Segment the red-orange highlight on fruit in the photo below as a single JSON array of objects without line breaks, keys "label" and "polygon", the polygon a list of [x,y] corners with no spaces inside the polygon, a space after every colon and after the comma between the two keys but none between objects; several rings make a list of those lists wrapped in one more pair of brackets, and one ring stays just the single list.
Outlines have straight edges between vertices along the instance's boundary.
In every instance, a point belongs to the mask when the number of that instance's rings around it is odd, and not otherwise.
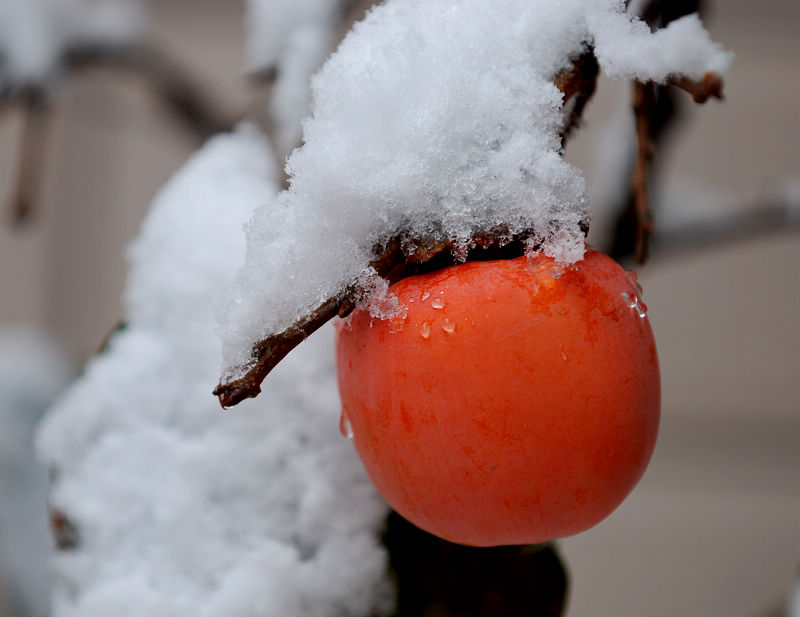
[{"label": "red-orange highlight on fruit", "polygon": [[635,282],[614,260],[590,249],[583,261],[564,269],[543,255],[501,261],[471,262],[399,281],[391,288],[409,312],[403,322],[375,320],[359,309],[338,329],[337,368],[345,422],[350,424],[355,447],[377,489],[392,507],[416,525],[449,541],[476,546],[536,543],[577,533],[601,521],[619,505],[643,474],[654,448],[659,420],[660,384],[655,342]]}]

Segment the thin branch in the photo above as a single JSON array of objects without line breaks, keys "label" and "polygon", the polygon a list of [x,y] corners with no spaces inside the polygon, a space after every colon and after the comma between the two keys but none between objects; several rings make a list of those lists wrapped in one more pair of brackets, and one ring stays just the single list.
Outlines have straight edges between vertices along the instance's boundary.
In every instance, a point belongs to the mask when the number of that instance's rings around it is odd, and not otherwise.
[{"label": "thin branch", "polygon": [[360,21],[364,18],[366,14],[377,2],[377,0],[347,0],[342,7],[342,19],[338,39],[341,40],[350,30],[355,22]]},{"label": "thin branch", "polygon": [[665,231],[656,232],[652,238],[652,249],[654,257],[662,258],[674,255],[684,255],[691,251],[705,251],[767,235],[783,233],[797,233],[800,229],[800,202],[786,197],[773,197],[754,201],[754,206],[720,216],[713,219],[684,224]]},{"label": "thin branch", "polygon": [[654,148],[650,120],[656,105],[655,86],[651,83],[634,82],[633,89],[633,107],[636,119],[636,127],[638,139],[638,144],[636,160],[632,181],[636,219],[636,227],[634,247],[634,257],[637,263],[645,263],[647,256],[648,240],[653,228],[649,204],[648,189],[651,163],[654,155]]},{"label": "thin branch", "polygon": [[[242,376],[231,379],[223,379],[213,392],[218,397],[223,408],[228,408],[246,399],[256,397],[261,391],[260,385],[272,369],[294,348],[333,317],[346,317],[360,302],[362,294],[357,282],[353,282],[340,294],[328,299],[291,326],[254,344],[251,353],[252,363],[239,368]],[[397,236],[376,247],[373,252],[378,255],[370,264],[377,274],[393,282],[418,273],[440,269],[456,262],[453,241],[439,236],[430,236],[420,239],[411,239],[401,236]],[[496,259],[513,257],[524,254],[527,236],[509,236],[506,230],[500,228],[477,234],[472,238],[472,247],[465,256],[466,260]],[[581,227],[585,234],[589,226],[582,223]]]},{"label": "thin branch", "polygon": [[[285,330],[268,337],[254,344],[251,354],[253,361],[241,377],[221,382],[213,392],[218,397],[223,408],[235,405],[247,398],[253,398],[261,392],[260,385],[272,369],[292,350],[309,336],[332,318],[338,316],[344,317],[356,306],[358,298],[355,286],[351,285],[342,294],[330,298]],[[387,243],[380,255],[370,265],[381,275],[386,275],[402,261],[401,241],[397,238]]]},{"label": "thin branch", "polygon": [[723,89],[723,80],[719,74],[712,72],[707,72],[700,81],[696,81],[680,75],[672,76],[668,79],[668,83],[687,92],[692,96],[695,103],[703,104],[711,98],[715,98],[720,100],[724,100]]},{"label": "thin branch", "polygon": [[80,533],[77,527],[62,511],[51,507],[49,510],[49,516],[50,528],[56,548],[62,551],[67,551],[77,548],[80,543]]},{"label": "thin branch", "polygon": [[[656,139],[674,116],[671,105],[666,106],[666,113],[659,107],[656,86],[652,83],[634,82],[633,104],[638,142],[634,170],[631,182],[632,211],[635,224],[634,231],[633,254],[635,261],[641,265],[647,260],[649,239],[653,231],[652,213],[649,198],[649,190]],[[671,76],[668,83],[691,94],[695,102],[701,104],[712,98],[723,99],[723,80],[717,73],[709,72],[700,80],[695,80],[682,76]]]},{"label": "thin branch", "polygon": [[29,89],[15,97],[23,106],[24,124],[19,150],[20,154],[15,184],[10,203],[13,223],[18,226],[30,221],[34,213],[36,198],[42,179],[49,123],[49,114],[44,91],[39,89]]},{"label": "thin branch", "polygon": [[236,119],[230,117],[213,104],[209,96],[179,67],[157,50],[142,46],[92,46],[80,45],[66,51],[63,62],[68,70],[80,70],[104,66],[129,72],[142,78],[157,94],[190,131],[202,140],[220,132],[229,131],[235,125]]},{"label": "thin branch", "polygon": [[572,107],[560,134],[562,145],[564,147],[574,130],[580,126],[585,107],[595,92],[599,70],[599,65],[593,49],[589,47],[578,57],[574,60],[571,69],[558,74],[554,81],[556,87],[564,93],[564,108],[566,109],[568,102],[572,101]]}]

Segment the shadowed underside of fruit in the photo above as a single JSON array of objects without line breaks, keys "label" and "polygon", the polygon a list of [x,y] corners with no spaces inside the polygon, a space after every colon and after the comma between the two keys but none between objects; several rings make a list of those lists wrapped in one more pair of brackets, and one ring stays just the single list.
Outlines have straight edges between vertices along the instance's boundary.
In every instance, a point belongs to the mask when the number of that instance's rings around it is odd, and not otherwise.
[{"label": "shadowed underside of fruit", "polygon": [[393,512],[389,518],[384,541],[391,554],[391,566],[398,588],[396,617],[559,617],[563,613],[568,586],[568,576],[554,544],[518,547],[474,548],[451,543],[424,532]]}]

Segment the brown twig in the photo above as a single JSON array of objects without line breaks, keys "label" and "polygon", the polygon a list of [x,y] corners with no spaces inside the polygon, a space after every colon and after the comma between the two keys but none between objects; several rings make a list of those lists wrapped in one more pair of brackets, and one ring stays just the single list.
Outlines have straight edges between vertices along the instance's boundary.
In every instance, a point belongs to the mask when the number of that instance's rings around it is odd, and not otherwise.
[{"label": "brown twig", "polygon": [[[341,294],[328,299],[287,329],[272,335],[256,343],[251,350],[252,363],[240,377],[221,382],[213,392],[218,397],[223,408],[235,405],[247,398],[253,398],[261,392],[260,385],[272,369],[293,349],[314,332],[335,316],[345,317],[356,305],[358,300],[356,287],[352,284]],[[401,263],[402,254],[400,238],[395,238],[388,242],[375,260],[370,264],[380,275],[385,276],[397,265]]]},{"label": "brown twig", "polygon": [[700,81],[690,79],[684,76],[672,76],[668,79],[668,83],[691,94],[695,103],[703,104],[711,98],[715,98],[720,100],[724,99],[723,90],[723,80],[717,73],[707,72]]},{"label": "brown twig", "polygon": [[[691,94],[696,103],[704,103],[710,98],[722,98],[723,81],[718,74],[708,73],[699,80],[694,80],[681,75],[673,75],[668,78],[667,85],[654,85],[652,95],[644,104],[648,111],[636,110],[636,124],[639,141],[633,156],[632,182],[622,196],[617,208],[619,213],[607,251],[614,259],[623,260],[633,255],[640,264],[647,257],[647,240],[652,231],[651,208],[647,200],[647,189],[654,175],[654,162],[652,154],[680,114],[679,102],[675,96],[675,89],[681,89]],[[642,7],[641,18],[654,30],[665,27],[677,19],[693,13],[702,13],[703,5],[702,0],[651,0]],[[642,136],[649,144],[642,142]]]},{"label": "brown twig", "polygon": [[580,125],[585,107],[595,92],[599,70],[599,65],[592,47],[590,47],[574,60],[571,69],[558,74],[554,81],[556,87],[564,93],[564,107],[572,100],[572,107],[560,134],[562,145],[564,147],[572,133]]},{"label": "brown twig", "polygon": [[[254,344],[251,353],[252,362],[241,369],[241,376],[227,380],[223,379],[214,391],[224,409],[245,400],[256,396],[261,392],[260,385],[272,369],[293,349],[315,331],[335,316],[346,317],[359,303],[362,293],[357,283],[353,282],[340,294],[325,301],[291,326]],[[439,269],[457,263],[452,251],[456,248],[451,240],[435,234],[421,239],[410,239],[403,236],[397,236],[375,247],[373,251],[377,256],[370,264],[378,275],[393,281],[418,273]],[[510,236],[505,229],[498,228],[485,233],[477,233],[472,240],[472,247],[465,256],[467,260],[506,258],[523,254],[527,236]],[[582,228],[586,234],[589,225],[583,224]]]},{"label": "brown twig", "polygon": [[200,139],[204,140],[217,133],[231,130],[237,120],[228,116],[213,104],[210,97],[183,70],[158,51],[148,47],[135,45],[125,46],[82,45],[67,49],[62,62],[68,70],[81,70],[105,66],[118,70],[123,70],[140,77],[153,89],[182,123]]},{"label": "brown twig", "polygon": [[[659,117],[664,113],[659,109],[657,92],[655,84],[634,82],[633,106],[638,142],[634,170],[631,182],[632,205],[635,224],[633,250],[633,255],[636,262],[642,264],[647,260],[649,249],[649,240],[653,230],[652,214],[649,198],[649,189],[656,138],[674,112],[668,112],[666,119]],[[668,83],[691,94],[695,102],[701,104],[712,98],[723,99],[723,80],[718,74],[709,72],[700,80],[695,80],[682,76],[669,77]]]},{"label": "brown twig", "polygon": [[80,543],[80,534],[78,529],[74,523],[61,511],[55,508],[49,508],[49,516],[50,528],[56,548],[63,551],[70,550],[77,548]]},{"label": "brown twig", "polygon": [[22,225],[32,218],[35,207],[37,193],[41,183],[49,123],[49,114],[44,91],[39,89],[29,89],[15,97],[24,109],[24,123],[20,146],[20,154],[15,187],[13,191],[10,204],[14,225]]},{"label": "brown twig", "polygon": [[797,233],[800,229],[800,202],[784,197],[767,197],[754,201],[752,206],[708,220],[687,223],[664,231],[659,231],[652,236],[652,248],[654,256],[661,258],[677,255],[685,255],[692,251],[705,251],[767,235],[782,233]]},{"label": "brown twig", "polygon": [[637,226],[634,247],[634,256],[637,263],[644,263],[647,257],[648,241],[653,229],[649,206],[648,191],[650,168],[654,152],[650,118],[656,105],[655,94],[655,86],[651,83],[634,82],[633,89],[633,107],[636,119],[636,127],[638,139],[638,144],[636,160],[632,181]]}]

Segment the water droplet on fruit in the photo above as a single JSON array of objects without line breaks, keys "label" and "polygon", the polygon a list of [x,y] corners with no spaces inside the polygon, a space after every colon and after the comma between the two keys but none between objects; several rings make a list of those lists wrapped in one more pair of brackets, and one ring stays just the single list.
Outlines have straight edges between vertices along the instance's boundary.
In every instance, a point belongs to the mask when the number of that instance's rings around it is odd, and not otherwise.
[{"label": "water droplet on fruit", "polygon": [[427,300],[430,296],[431,294],[428,292],[424,292],[421,297],[421,301],[423,301]]},{"label": "water droplet on fruit", "polygon": [[621,296],[626,305],[630,308],[635,310],[640,319],[646,317],[647,313],[647,305],[642,301],[638,295],[622,292]]},{"label": "water droplet on fruit", "polygon": [[625,272],[626,276],[629,280],[633,286],[635,290],[638,295],[643,295],[643,289],[641,285],[638,280],[638,276],[637,273],[631,270],[626,270]]},{"label": "water droplet on fruit", "polygon": [[427,322],[423,322],[420,328],[420,334],[422,338],[427,339],[430,337],[431,327],[430,323],[426,321]]},{"label": "water droplet on fruit", "polygon": [[454,321],[446,317],[443,321],[441,326],[444,331],[448,333],[452,333],[455,331],[456,325]]},{"label": "water droplet on fruit", "polygon": [[339,429],[341,434],[348,439],[352,439],[354,435],[353,429],[350,421],[345,410],[343,408],[340,417]]},{"label": "water droplet on fruit", "polygon": [[566,354],[562,352],[561,354],[562,358],[562,359],[566,361],[568,358]]},{"label": "water droplet on fruit", "polygon": [[435,297],[431,302],[431,306],[436,309],[443,309],[445,306],[445,302],[444,298],[440,297]]}]

